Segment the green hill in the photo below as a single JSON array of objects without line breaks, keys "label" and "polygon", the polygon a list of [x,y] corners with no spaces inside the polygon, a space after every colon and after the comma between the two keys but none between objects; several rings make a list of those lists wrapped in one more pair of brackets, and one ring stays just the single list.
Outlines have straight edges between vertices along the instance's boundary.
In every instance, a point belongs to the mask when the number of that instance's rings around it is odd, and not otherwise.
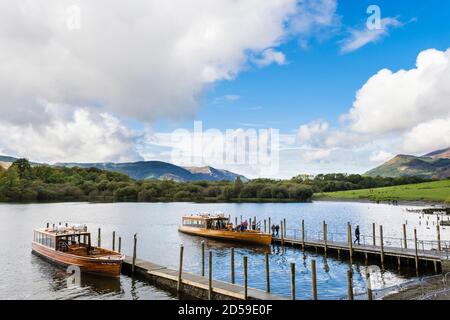
[{"label": "green hill", "polygon": [[450,159],[446,158],[423,157],[419,157],[408,155],[399,155],[378,167],[367,172],[365,175],[374,177],[378,176],[387,177],[416,176],[424,178],[437,178],[442,179],[450,177]]},{"label": "green hill", "polygon": [[393,200],[404,201],[428,201],[445,202],[450,203],[450,179],[418,184],[413,184],[390,187],[367,189],[323,193],[315,195],[315,199],[331,199],[354,200],[361,200],[365,199],[375,201],[389,201]]}]

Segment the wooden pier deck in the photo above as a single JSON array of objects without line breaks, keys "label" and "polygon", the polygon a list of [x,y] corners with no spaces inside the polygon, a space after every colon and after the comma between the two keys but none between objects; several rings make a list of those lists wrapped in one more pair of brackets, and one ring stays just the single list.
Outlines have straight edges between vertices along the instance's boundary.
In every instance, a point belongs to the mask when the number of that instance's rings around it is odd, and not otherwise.
[{"label": "wooden pier deck", "polygon": [[[140,259],[136,259],[135,264],[135,272],[148,280],[154,285],[173,292],[177,292],[178,276],[178,270],[172,269],[162,266]],[[182,272],[181,282],[182,286],[182,293],[187,296],[198,299],[208,299],[209,285],[209,281],[208,277],[204,277],[190,273]],[[212,280],[212,298],[215,300],[245,300],[244,287],[239,285],[229,283],[217,280]],[[288,298],[279,296],[260,290],[252,288],[247,288],[247,300],[287,300]],[[127,256],[123,262],[122,272],[126,274],[130,274],[132,269],[132,257]]]}]

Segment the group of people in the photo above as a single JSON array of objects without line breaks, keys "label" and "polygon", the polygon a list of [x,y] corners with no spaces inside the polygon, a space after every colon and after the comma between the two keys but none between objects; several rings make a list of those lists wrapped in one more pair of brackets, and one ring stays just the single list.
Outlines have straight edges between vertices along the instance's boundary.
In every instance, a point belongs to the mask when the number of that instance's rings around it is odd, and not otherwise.
[{"label": "group of people", "polygon": [[271,228],[272,232],[272,236],[277,236],[278,238],[279,234],[280,226],[278,225],[272,225]]}]

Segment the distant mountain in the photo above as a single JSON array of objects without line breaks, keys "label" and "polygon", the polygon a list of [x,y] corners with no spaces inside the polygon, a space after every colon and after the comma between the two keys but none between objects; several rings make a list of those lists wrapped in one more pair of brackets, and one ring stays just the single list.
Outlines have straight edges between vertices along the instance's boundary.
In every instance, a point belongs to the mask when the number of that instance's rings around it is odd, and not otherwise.
[{"label": "distant mountain", "polygon": [[424,157],[439,158],[443,158],[450,159],[450,147],[445,149],[435,151],[428,154],[424,155]]},{"label": "distant mountain", "polygon": [[54,165],[57,166],[75,167],[87,168],[94,167],[99,169],[124,173],[134,179],[139,180],[151,179],[181,181],[179,182],[190,181],[199,181],[203,180],[212,181],[222,181],[220,180],[234,181],[238,176],[244,181],[249,180],[243,176],[224,170],[216,169],[212,167],[193,167],[185,168],[168,163],[159,161],[139,161],[141,162],[117,163],[58,163]]},{"label": "distant mountain", "polygon": [[6,156],[1,156],[0,154],[0,167],[2,167],[6,169],[11,165],[11,163],[15,161],[16,159],[17,158]]},{"label": "distant mountain", "polygon": [[365,175],[372,176],[394,177],[409,176],[416,176],[426,178],[437,178],[442,179],[450,177],[450,159],[448,156],[449,149],[435,151],[421,157],[419,157],[408,155],[398,155],[380,166],[365,173]]}]

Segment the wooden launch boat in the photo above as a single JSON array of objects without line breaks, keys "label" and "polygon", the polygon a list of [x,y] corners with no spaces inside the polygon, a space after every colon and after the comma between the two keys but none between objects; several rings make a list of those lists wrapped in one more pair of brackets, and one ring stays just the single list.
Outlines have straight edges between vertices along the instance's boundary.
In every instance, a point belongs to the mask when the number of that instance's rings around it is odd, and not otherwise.
[{"label": "wooden launch boat", "polygon": [[259,230],[250,230],[244,229],[239,226],[234,226],[230,223],[229,218],[225,217],[222,215],[214,215],[205,214],[199,215],[184,216],[182,219],[182,225],[178,231],[187,234],[228,241],[241,242],[263,245],[270,245],[272,242],[272,235],[262,232]]},{"label": "wooden launch boat", "polygon": [[105,276],[116,277],[120,275],[121,268],[124,257],[122,254],[103,248],[91,246],[91,235],[86,226],[76,226],[68,227],[59,226],[55,227],[50,227],[34,230],[34,238],[32,244],[32,252],[37,255],[49,261],[65,267],[71,265],[79,267],[82,272]]}]

